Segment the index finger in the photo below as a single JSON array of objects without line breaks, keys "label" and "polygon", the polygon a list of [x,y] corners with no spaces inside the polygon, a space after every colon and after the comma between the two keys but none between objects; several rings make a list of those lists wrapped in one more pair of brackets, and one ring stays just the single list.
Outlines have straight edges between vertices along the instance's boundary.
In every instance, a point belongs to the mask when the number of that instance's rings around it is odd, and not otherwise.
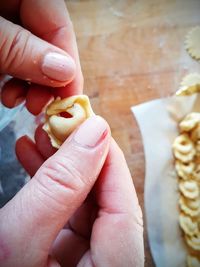
[{"label": "index finger", "polygon": [[78,94],[82,93],[83,89],[83,80],[77,46],[76,39],[74,32],[72,23],[64,1],[65,0],[22,0],[20,10],[20,15],[22,24],[34,34],[46,41],[64,50],[75,60],[76,66],[76,74],[74,80],[68,85],[62,88],[55,89],[56,93],[62,97],[65,97],[74,94]]}]

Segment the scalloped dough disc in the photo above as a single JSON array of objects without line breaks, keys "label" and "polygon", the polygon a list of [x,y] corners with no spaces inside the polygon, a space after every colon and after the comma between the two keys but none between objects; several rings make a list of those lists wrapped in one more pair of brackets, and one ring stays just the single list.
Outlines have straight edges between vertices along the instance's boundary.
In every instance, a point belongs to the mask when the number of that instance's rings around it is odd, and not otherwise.
[{"label": "scalloped dough disc", "polygon": [[[180,96],[186,95],[190,95],[194,93],[200,92],[200,74],[196,73],[193,73],[186,75],[181,82],[180,87],[180,88],[176,93],[176,95]],[[199,45],[200,47],[200,44]]]},{"label": "scalloped dough disc", "polygon": [[194,28],[187,34],[185,42],[185,46],[188,52],[192,58],[199,60],[200,58],[200,26],[198,26]]}]

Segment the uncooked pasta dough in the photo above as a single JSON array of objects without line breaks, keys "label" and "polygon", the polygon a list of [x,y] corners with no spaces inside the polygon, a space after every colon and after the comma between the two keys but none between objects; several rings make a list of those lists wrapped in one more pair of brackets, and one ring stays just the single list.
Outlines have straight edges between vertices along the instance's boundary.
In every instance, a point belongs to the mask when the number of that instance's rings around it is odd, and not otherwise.
[{"label": "uncooked pasta dough", "polygon": [[195,59],[200,60],[200,26],[198,26],[194,28],[187,34],[185,42],[185,46],[187,50],[191,57]]}]

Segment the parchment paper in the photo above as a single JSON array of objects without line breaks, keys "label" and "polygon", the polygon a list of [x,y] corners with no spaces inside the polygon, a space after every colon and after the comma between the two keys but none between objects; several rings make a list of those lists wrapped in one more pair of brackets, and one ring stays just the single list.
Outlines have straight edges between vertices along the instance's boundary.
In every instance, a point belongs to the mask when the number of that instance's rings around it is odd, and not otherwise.
[{"label": "parchment paper", "polygon": [[178,134],[177,122],[181,120],[187,113],[194,111],[200,111],[200,96],[198,95],[183,97],[174,97],[156,100],[133,107],[132,110],[138,122],[142,134],[145,156],[145,208],[147,223],[148,236],[152,253],[156,266],[161,267],[182,267],[186,266],[186,250],[184,242],[181,237],[181,232],[178,223],[178,196],[179,198],[177,179],[173,164],[172,145],[173,140]]}]

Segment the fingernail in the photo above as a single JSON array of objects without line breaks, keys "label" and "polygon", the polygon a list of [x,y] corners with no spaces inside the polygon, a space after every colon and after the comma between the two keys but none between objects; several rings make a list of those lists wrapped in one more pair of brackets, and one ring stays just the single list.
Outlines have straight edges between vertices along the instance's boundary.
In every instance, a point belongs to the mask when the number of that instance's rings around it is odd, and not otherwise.
[{"label": "fingernail", "polygon": [[73,76],[74,78],[75,70],[75,65],[74,61],[70,56],[66,56],[58,53],[53,52],[49,52],[51,53],[46,54],[43,60],[42,69],[43,74],[47,76],[51,79],[63,82],[66,81],[72,80]]},{"label": "fingernail", "polygon": [[107,124],[105,120],[98,116],[93,116],[88,119],[80,126],[78,130],[75,134],[74,138],[75,142],[82,146],[90,147],[94,147],[98,145],[104,140],[108,133],[109,129]]}]

